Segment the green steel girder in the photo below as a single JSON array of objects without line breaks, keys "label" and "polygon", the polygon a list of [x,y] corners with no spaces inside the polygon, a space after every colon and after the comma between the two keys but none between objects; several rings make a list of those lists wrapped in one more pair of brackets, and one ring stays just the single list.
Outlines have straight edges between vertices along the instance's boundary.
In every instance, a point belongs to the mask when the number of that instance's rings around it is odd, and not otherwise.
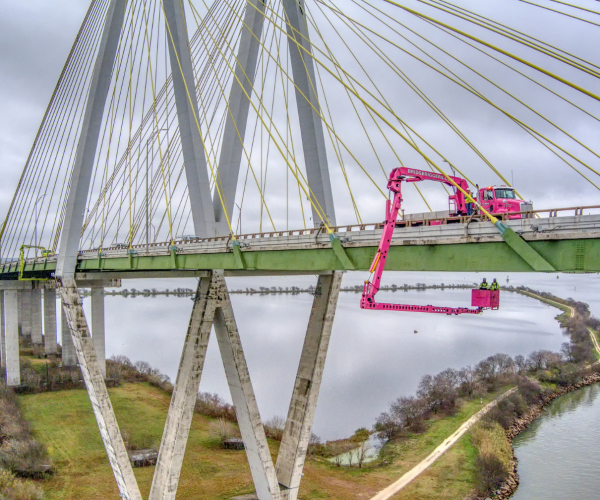
[{"label": "green steel girder", "polygon": [[[342,263],[333,248],[328,247],[319,249],[299,249],[268,251],[243,251],[203,254],[177,254],[169,252],[161,256],[128,255],[123,257],[79,260],[78,271],[92,272],[111,271],[160,271],[176,269],[181,270],[207,270],[214,269],[237,270],[241,269],[263,271],[306,271],[310,272],[344,270],[349,267],[347,262]],[[536,271],[505,242],[475,243],[391,246],[385,270],[394,271],[477,272],[532,272]],[[558,272],[600,272],[600,239],[595,239],[533,241],[527,243]],[[378,248],[373,247],[344,247],[345,254],[356,270],[367,271]],[[53,271],[55,265],[52,261],[34,265],[30,263],[25,266],[25,272]],[[2,273],[10,272],[8,264]]]}]

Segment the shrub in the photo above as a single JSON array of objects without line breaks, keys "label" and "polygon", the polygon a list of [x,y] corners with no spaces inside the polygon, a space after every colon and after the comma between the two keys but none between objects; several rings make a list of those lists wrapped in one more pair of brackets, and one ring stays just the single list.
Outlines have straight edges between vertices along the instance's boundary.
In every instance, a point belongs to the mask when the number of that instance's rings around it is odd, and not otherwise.
[{"label": "shrub", "polygon": [[43,497],[43,491],[41,487],[30,481],[18,480],[15,475],[8,470],[0,468],[0,500],[41,500]]},{"label": "shrub", "polygon": [[[44,474],[51,465],[46,449],[42,444],[35,440],[30,431],[29,425],[21,413],[16,396],[13,390],[7,387],[1,380],[0,383],[0,470],[10,471],[14,474],[30,477]],[[0,488],[1,493],[3,488],[9,488],[7,485],[10,480],[10,474],[3,472],[2,479],[4,486]],[[30,498],[28,497],[18,497],[16,492],[5,497],[7,498]],[[29,486],[15,486],[24,492],[28,491]]]},{"label": "shrub", "polygon": [[231,422],[237,422],[234,406],[224,401],[218,394],[203,392],[198,395],[195,406],[195,411],[201,414],[215,418],[223,418]]},{"label": "shrub", "polygon": [[218,438],[221,443],[235,437],[240,437],[239,430],[231,422],[224,419],[224,418],[220,418],[213,421],[209,424],[209,434],[214,438]]},{"label": "shrub", "polygon": [[506,438],[504,431],[498,423],[489,421],[481,421],[471,432],[472,438],[478,452],[476,463],[476,487],[479,494],[484,495],[489,493],[500,486],[506,478],[510,470],[510,464],[512,456],[512,452],[510,444]]},{"label": "shrub", "polygon": [[276,416],[268,420],[264,425],[265,433],[267,437],[278,441],[282,441],[285,424],[285,419],[280,416]]}]

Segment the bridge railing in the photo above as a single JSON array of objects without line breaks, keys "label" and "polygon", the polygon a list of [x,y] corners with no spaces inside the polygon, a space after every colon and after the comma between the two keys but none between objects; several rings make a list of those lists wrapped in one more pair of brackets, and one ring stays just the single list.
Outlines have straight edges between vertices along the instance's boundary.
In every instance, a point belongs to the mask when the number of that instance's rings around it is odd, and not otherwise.
[{"label": "bridge railing", "polygon": [[[517,212],[497,213],[492,215],[503,221],[516,219],[516,216],[522,216],[517,219],[532,219],[537,215],[546,214],[548,218],[556,218],[560,215],[570,215],[569,212],[576,216],[584,216],[584,211],[599,210],[600,205],[558,208]],[[425,218],[417,218],[413,220],[397,220],[397,228],[409,227],[432,226],[451,224],[478,222],[488,220],[485,216],[476,214],[471,216],[437,217],[429,219]],[[311,235],[318,236],[326,233],[325,227],[313,228],[279,231],[250,233],[236,236],[238,241],[245,242],[255,239],[290,237],[297,237]],[[172,242],[164,242],[154,243],[149,246],[154,249],[163,247],[168,250],[172,246],[184,246],[190,244],[220,242],[228,243],[231,239],[231,235],[207,238],[192,238],[178,239]],[[330,228],[334,233],[343,234],[362,231],[382,229],[384,225],[382,221],[373,223],[355,224],[337,226]],[[96,255],[103,251],[116,251],[130,248],[124,244],[107,247],[82,250],[78,253],[83,256]],[[147,244],[140,244],[130,247],[134,253],[147,248]],[[27,263],[34,262],[34,259],[26,259]],[[53,261],[55,256],[48,259]],[[38,257],[37,261],[43,260]]]}]

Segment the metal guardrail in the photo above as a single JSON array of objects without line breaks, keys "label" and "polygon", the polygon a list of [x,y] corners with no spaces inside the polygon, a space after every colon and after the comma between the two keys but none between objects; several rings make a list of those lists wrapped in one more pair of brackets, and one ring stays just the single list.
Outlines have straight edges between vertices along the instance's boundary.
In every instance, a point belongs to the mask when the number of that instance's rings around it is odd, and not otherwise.
[{"label": "metal guardrail", "polygon": [[[583,215],[583,210],[600,209],[600,205],[573,207],[516,212],[497,213],[492,215],[501,220],[515,220],[517,215],[522,215],[517,219],[533,219],[535,215],[548,213],[550,218],[558,217],[559,213],[574,211],[574,216]],[[477,214],[470,216],[459,216],[418,220],[397,220],[397,228],[453,224],[479,222],[487,220],[485,216]],[[236,235],[236,239],[241,242],[263,238],[272,238],[313,235],[318,236],[326,231],[325,227],[315,228],[253,233],[241,235]],[[176,240],[172,242],[163,242],[151,244],[150,247],[155,248],[165,247],[169,249],[173,246],[185,246],[191,244],[222,241],[228,243],[231,239],[231,235],[218,237]],[[371,223],[346,225],[331,227],[332,232],[337,233],[355,232],[381,229],[385,225],[381,222]],[[120,245],[96,249],[80,250],[79,255],[98,254],[103,251],[122,250],[130,247]],[[140,244],[131,246],[132,251],[137,252],[146,248],[146,244]],[[28,263],[34,259],[27,259]]]}]

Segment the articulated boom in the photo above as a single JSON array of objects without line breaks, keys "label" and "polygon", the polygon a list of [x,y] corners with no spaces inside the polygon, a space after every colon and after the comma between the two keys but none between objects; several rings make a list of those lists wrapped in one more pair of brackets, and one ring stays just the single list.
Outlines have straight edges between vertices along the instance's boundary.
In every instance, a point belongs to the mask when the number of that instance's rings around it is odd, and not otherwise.
[{"label": "articulated boom", "polygon": [[[497,308],[499,291],[483,290],[473,290],[473,302],[479,306],[475,308],[462,307],[460,308],[398,304],[377,303],[374,298],[380,287],[381,279],[385,266],[398,214],[401,208],[402,197],[401,192],[401,182],[404,180],[408,182],[415,182],[424,178],[430,178],[451,184],[446,178],[438,174],[411,169],[405,167],[394,169],[390,175],[387,187],[394,195],[393,201],[387,199],[386,204],[386,214],[383,231],[378,250],[370,269],[373,274],[373,281],[366,281],[364,287],[360,305],[364,309],[387,310],[434,313],[451,315],[466,314],[478,314],[490,306]],[[467,182],[462,179],[453,178],[453,180]],[[443,177],[443,181],[436,176]],[[462,187],[461,183],[456,182]]]}]

